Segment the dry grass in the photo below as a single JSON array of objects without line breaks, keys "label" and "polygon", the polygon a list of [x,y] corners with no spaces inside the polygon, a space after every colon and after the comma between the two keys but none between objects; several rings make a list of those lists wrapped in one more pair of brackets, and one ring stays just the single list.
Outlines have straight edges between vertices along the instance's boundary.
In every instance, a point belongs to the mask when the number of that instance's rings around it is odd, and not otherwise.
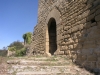
[{"label": "dry grass", "polygon": [[7,57],[1,57],[0,55],[0,75],[7,75],[7,65],[6,60],[7,62]]}]

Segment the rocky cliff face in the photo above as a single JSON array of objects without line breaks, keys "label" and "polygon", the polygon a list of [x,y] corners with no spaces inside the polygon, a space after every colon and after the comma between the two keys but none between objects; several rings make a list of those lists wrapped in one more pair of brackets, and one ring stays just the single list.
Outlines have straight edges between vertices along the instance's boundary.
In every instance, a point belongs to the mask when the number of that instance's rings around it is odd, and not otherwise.
[{"label": "rocky cliff face", "polygon": [[[39,0],[38,17],[38,24],[35,26],[33,36],[33,44],[32,46],[33,52],[36,52],[40,54],[46,54],[50,56],[53,54],[63,55],[67,55],[76,62],[81,65],[85,67],[87,67],[91,69],[100,69],[100,0]],[[54,41],[55,40],[57,41]]]}]

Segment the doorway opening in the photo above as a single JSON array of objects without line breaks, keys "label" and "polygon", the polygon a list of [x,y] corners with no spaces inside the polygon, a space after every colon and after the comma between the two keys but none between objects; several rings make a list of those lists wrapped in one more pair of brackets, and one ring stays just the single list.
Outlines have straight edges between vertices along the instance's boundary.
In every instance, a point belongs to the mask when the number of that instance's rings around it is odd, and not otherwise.
[{"label": "doorway opening", "polygon": [[57,38],[56,35],[57,37],[56,32],[56,22],[54,18],[51,18],[49,21],[48,25],[48,29],[49,39],[49,52],[51,55],[55,55],[54,54],[57,49],[57,40],[56,42]]}]

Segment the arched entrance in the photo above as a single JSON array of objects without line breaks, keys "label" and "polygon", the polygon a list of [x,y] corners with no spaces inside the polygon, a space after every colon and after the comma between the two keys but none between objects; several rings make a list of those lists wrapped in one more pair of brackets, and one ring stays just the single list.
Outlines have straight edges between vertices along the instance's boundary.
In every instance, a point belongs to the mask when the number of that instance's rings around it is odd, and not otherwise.
[{"label": "arched entrance", "polygon": [[49,22],[48,23],[48,29],[49,41],[49,53],[52,55],[54,55],[54,53],[57,49],[57,43],[56,30],[56,22],[54,18],[50,18]]},{"label": "arched entrance", "polygon": [[[57,35],[57,31],[58,27],[57,27],[61,21],[60,16],[61,15],[59,11],[58,11],[56,7],[48,14],[48,15],[46,19],[46,26],[45,39],[45,54],[48,56],[50,56],[56,53],[57,51],[58,49],[59,51],[59,46],[57,44],[58,36]],[[56,52],[55,53],[55,51],[56,51]]]}]

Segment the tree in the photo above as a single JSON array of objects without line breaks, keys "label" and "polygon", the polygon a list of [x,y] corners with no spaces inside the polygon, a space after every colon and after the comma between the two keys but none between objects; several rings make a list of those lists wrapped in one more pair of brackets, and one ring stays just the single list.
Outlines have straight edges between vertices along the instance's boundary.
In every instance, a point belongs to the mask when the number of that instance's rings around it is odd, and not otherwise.
[{"label": "tree", "polygon": [[3,47],[2,50],[7,50],[7,47]]},{"label": "tree", "polygon": [[30,32],[26,32],[28,33],[23,34],[24,44],[30,44],[32,40],[31,41],[32,33]]},{"label": "tree", "polygon": [[[13,47],[16,48],[16,50],[18,50],[24,47],[24,45],[22,44],[22,42],[19,41],[15,41],[9,45],[9,47]],[[15,50],[15,49],[14,49]]]},{"label": "tree", "polygon": [[24,44],[26,44],[26,34],[23,34]]}]

